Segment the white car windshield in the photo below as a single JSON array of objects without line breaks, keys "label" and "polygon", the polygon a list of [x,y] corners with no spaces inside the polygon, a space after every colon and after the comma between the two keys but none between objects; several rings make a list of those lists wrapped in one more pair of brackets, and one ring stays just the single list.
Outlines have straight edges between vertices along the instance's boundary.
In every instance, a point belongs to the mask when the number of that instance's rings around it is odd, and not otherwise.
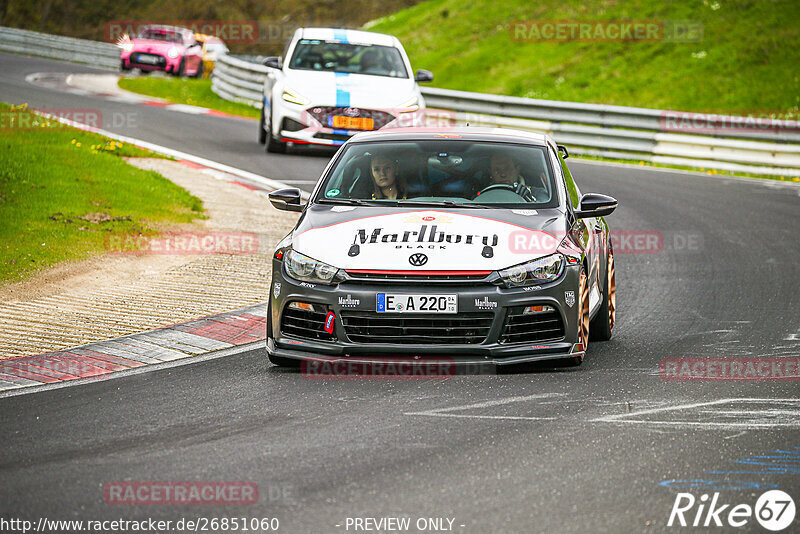
[{"label": "white car windshield", "polygon": [[323,203],[372,204],[457,204],[466,207],[484,207],[488,205],[501,205],[542,208],[558,206],[558,198],[545,147],[507,143],[444,139],[439,140],[399,141],[349,144],[345,149],[325,178],[316,200]]},{"label": "white car windshield", "polygon": [[289,65],[290,69],[339,72],[401,78],[408,78],[408,73],[405,67],[400,51],[396,48],[387,46],[359,44],[307,39],[301,39],[296,46]]}]

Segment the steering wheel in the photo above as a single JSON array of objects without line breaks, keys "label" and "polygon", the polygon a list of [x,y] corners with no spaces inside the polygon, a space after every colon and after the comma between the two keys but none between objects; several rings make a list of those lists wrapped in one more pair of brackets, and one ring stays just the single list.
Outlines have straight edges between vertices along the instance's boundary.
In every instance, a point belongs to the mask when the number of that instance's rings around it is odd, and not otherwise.
[{"label": "steering wheel", "polygon": [[501,183],[497,184],[493,184],[481,190],[478,194],[478,196],[490,191],[502,189],[512,192],[520,196],[525,200],[529,202],[536,202],[535,198],[528,187],[523,184],[516,184],[514,185],[510,184]]}]

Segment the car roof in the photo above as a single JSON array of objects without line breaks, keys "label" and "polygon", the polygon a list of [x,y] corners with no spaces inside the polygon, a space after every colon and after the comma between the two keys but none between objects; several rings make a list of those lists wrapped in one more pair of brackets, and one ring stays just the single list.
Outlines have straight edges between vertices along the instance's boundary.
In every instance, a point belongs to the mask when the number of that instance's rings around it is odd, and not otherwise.
[{"label": "car roof", "polygon": [[546,135],[534,132],[501,128],[466,127],[440,128],[400,128],[358,133],[351,138],[348,143],[353,143],[379,141],[407,141],[432,140],[461,139],[471,141],[487,141],[531,144],[546,146],[548,139]]},{"label": "car roof", "polygon": [[388,46],[399,47],[399,41],[394,36],[371,32],[341,28],[328,28],[313,27],[309,28],[300,28],[302,39],[315,39],[329,41],[338,41],[348,43]]}]

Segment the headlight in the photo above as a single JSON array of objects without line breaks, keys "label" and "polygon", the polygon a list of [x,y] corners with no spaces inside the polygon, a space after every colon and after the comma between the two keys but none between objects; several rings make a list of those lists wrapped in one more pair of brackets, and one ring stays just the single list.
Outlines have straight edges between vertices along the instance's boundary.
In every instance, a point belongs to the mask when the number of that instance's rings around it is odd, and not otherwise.
[{"label": "headlight", "polygon": [[291,249],[289,249],[284,256],[284,263],[288,274],[295,279],[314,283],[329,284],[334,283],[334,279],[338,271],[336,267],[320,262]]},{"label": "headlight", "polygon": [[304,97],[297,92],[289,88],[285,88],[282,94],[282,98],[286,101],[294,104],[301,105],[307,105],[311,101]]},{"label": "headlight", "polygon": [[171,47],[168,51],[167,53],[168,57],[173,59],[178,57],[179,53],[179,50],[175,47]]},{"label": "headlight", "polygon": [[555,254],[498,271],[503,283],[507,287],[519,287],[540,284],[552,282],[556,280],[563,274],[566,262],[562,254]]},{"label": "headlight", "polygon": [[400,113],[405,113],[417,111],[419,108],[419,98],[416,96],[414,96],[399,106],[398,109]]},{"label": "headlight", "polygon": [[123,51],[127,52],[131,52],[134,48],[134,44],[131,42],[123,42],[120,46]]}]

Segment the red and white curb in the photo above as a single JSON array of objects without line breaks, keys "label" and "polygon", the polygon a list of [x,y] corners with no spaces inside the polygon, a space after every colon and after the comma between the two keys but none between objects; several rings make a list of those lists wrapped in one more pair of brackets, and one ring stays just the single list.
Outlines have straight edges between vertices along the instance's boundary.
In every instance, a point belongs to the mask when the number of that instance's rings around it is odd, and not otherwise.
[{"label": "red and white curb", "polygon": [[68,349],[37,355],[0,360],[0,392],[35,386],[49,385],[88,378],[102,379],[111,374],[144,366],[197,357],[212,352],[237,347],[266,339],[267,313],[266,302],[236,310],[106,341],[96,342]]}]

